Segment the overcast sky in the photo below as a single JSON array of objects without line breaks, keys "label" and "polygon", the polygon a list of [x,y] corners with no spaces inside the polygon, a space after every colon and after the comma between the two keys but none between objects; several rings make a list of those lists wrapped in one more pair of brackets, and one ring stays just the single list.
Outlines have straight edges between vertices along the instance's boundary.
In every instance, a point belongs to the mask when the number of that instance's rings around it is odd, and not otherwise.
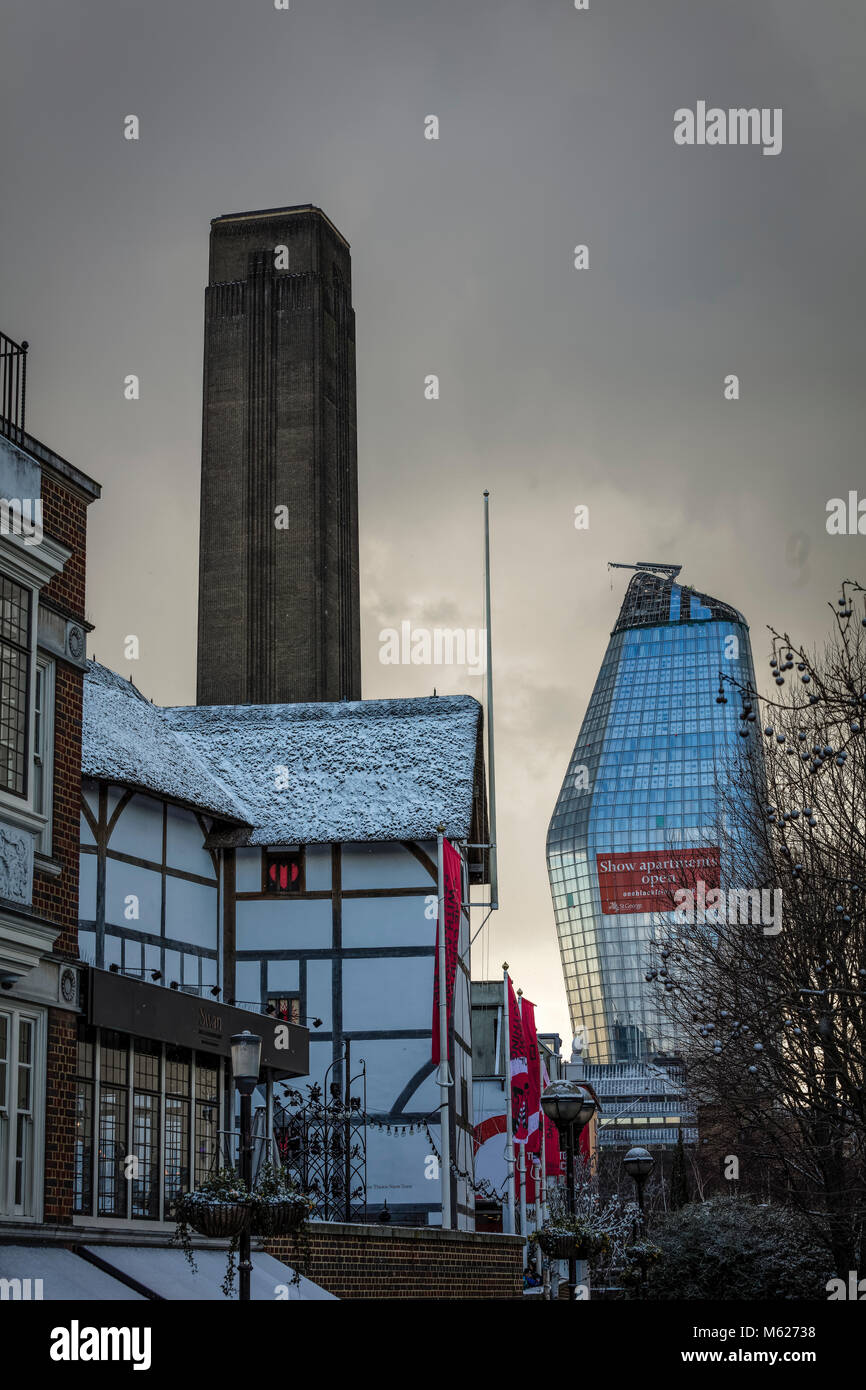
[{"label": "overcast sky", "polygon": [[[103,499],[90,510],[88,580],[91,651],[161,704],[194,702],[203,294],[210,218],[227,212],[310,202],[322,207],[351,243],[357,328],[364,697],[482,691],[463,671],[380,665],[378,631],[401,623],[475,627],[481,622],[481,491],[491,488],[502,907],[473,964],[477,976],[509,959],[514,980],[539,1006],[539,1023],[570,1036],[544,859],[545,831],[629,575],[605,569],[607,560],[679,561],[685,580],[744,611],[760,663],[768,622],[814,641],[843,574],[863,578],[864,537],[829,537],[825,525],[827,499],[866,487],[863,373],[866,6],[858,0],[592,0],[584,13],[569,0],[300,0],[278,12],[271,0],[5,1],[0,46],[0,330],[29,342],[28,429],[103,484]],[[783,150],[769,158],[757,147],[677,147],[673,112],[697,105],[783,109]],[[124,402],[123,377],[140,376],[141,400]],[[124,661],[123,637],[140,637],[140,661]],[[424,400],[424,376],[440,376],[440,400]],[[126,115],[140,117],[140,140],[122,138]],[[576,505],[590,506],[590,530],[574,530]],[[740,376],[740,400],[723,398],[728,373]],[[589,269],[574,270],[574,246],[589,245]],[[424,139],[424,118],[439,117],[440,140]]]}]

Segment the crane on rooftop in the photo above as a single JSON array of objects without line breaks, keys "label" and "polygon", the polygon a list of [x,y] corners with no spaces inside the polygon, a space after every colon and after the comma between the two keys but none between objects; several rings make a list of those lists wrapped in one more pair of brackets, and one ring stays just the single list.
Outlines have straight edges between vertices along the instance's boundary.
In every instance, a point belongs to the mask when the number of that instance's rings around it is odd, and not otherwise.
[{"label": "crane on rooftop", "polygon": [[682,565],[677,565],[662,563],[641,562],[633,563],[608,562],[608,568],[626,568],[638,571],[659,573],[667,576],[672,579],[676,579],[682,569]]}]

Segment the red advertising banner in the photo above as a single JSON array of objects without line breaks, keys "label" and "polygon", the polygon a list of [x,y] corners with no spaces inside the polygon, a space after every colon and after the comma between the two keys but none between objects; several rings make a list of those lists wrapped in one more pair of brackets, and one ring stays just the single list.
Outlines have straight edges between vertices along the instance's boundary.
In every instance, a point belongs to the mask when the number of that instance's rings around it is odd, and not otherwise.
[{"label": "red advertising banner", "polygon": [[678,889],[693,889],[700,880],[709,888],[720,887],[720,855],[717,847],[691,849],[596,854],[596,862],[603,914],[613,915],[626,913],[671,912],[676,909],[674,895]]},{"label": "red advertising banner", "polygon": [[[444,860],[444,898],[446,977],[446,1001],[449,1030],[453,1014],[453,1003],[459,940],[461,904],[461,856],[445,838],[443,842]],[[439,1033],[439,988],[438,957],[440,924],[437,919],[436,950],[434,962],[433,1020],[432,1025],[432,1060],[437,1066],[441,1059]]]}]

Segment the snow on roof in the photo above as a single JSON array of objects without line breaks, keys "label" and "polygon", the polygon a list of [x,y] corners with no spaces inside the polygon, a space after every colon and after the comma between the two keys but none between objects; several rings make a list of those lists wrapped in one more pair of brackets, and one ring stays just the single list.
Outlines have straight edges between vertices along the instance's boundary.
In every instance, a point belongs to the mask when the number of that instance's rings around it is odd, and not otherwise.
[{"label": "snow on roof", "polygon": [[97,663],[90,660],[84,682],[82,737],[82,775],[135,787],[196,807],[204,812],[244,823],[246,814],[229,790],[219,782],[196,753],[170,730],[162,710],[150,703],[130,682]]},{"label": "snow on roof", "polygon": [[482,708],[472,696],[451,696],[410,699],[247,706],[178,707],[163,711],[171,728],[213,771],[243,806],[254,829],[248,844],[392,840],[433,838],[440,822],[454,838],[468,836],[472,819],[477,737]]},{"label": "snow on roof", "polygon": [[140,787],[252,828],[232,834],[232,842],[259,845],[433,838],[440,823],[454,839],[469,836],[472,820],[481,705],[470,696],[257,706],[155,707],[122,678],[91,661],[85,679],[83,771],[86,776]]}]

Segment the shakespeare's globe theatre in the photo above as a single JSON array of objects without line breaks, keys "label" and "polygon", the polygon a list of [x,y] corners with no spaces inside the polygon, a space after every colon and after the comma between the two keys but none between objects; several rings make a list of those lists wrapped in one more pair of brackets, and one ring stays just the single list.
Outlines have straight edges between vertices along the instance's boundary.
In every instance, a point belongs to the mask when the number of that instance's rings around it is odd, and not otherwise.
[{"label": "shakespeare's globe theatre", "polygon": [[645,981],[651,940],[663,907],[654,870],[672,863],[702,864],[701,852],[718,845],[718,789],[722,770],[738,738],[740,701],[717,702],[721,671],[744,685],[755,685],[748,630],[744,617],[730,606],[677,582],[680,567],[640,564],[629,583],[549,826],[547,845],[548,869],[572,1025],[585,1036],[587,1061],[600,1064],[641,1060],[676,1043],[664,1034],[653,986]]}]

